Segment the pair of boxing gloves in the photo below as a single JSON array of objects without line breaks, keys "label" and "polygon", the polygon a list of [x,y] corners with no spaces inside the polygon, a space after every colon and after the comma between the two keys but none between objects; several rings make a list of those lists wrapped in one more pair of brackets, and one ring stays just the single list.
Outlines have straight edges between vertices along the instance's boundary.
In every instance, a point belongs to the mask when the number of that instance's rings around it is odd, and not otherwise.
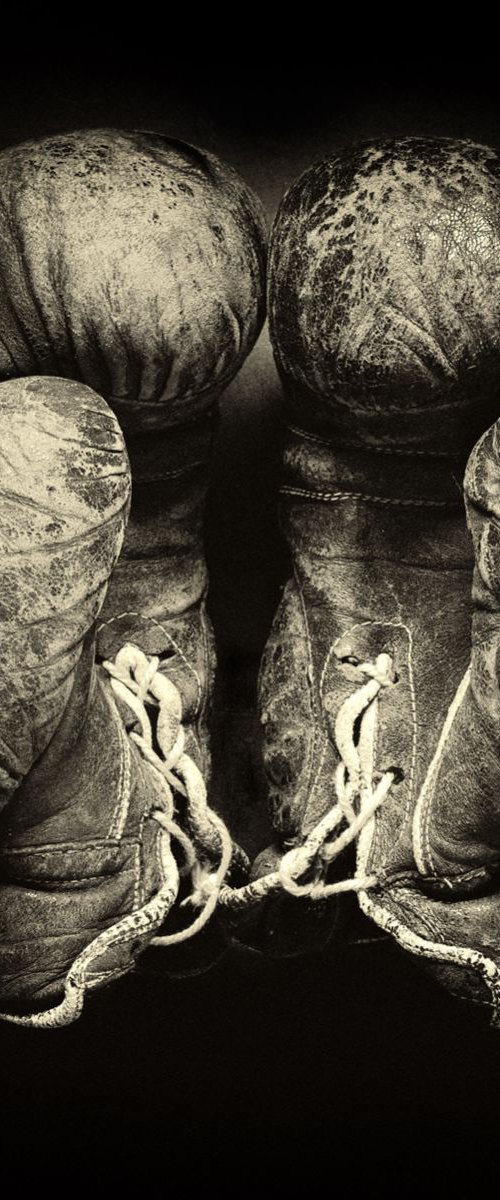
[{"label": "pair of boxing gloves", "polygon": [[294,563],[263,655],[258,695],[275,843],[250,864],[210,805],[208,720],[215,665],[203,547],[203,519],[217,402],[258,337],[265,315],[266,230],[260,204],[236,173],[210,155],[157,134],[94,130],[24,144],[0,153],[0,557],[2,629],[0,748],[0,994],[5,1017],[22,1024],[54,1027],[78,1016],[86,992],[125,973],[152,942],[213,958],[237,938],[272,953],[293,953],[324,944],[332,935],[345,891],[357,893],[362,911],[404,947],[429,960],[454,990],[497,1008],[500,998],[500,693],[499,688],[500,496],[500,159],[494,150],[463,141],[406,139],[349,149],[306,172],[283,198],[270,235],[267,294],[271,341],[285,396],[281,518]]}]

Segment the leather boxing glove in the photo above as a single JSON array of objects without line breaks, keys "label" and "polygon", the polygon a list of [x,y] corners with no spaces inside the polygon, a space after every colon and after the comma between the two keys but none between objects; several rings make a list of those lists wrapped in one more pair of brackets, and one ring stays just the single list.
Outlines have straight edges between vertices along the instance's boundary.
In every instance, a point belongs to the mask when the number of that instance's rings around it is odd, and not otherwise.
[{"label": "leather boxing glove", "polygon": [[500,698],[497,659],[499,644],[498,617],[500,582],[499,535],[498,531],[500,486],[499,427],[498,421],[480,439],[469,458],[464,481],[466,512],[475,550],[475,567],[473,585],[472,657],[449,709],[437,747],[419,795],[413,822],[415,859],[431,894],[455,899],[495,889],[500,871],[500,808],[499,804],[500,762],[498,735],[500,727]]},{"label": "leather boxing glove", "polygon": [[[374,872],[375,889],[362,896],[363,909],[406,948],[430,962],[434,974],[458,995],[490,1008],[493,1024],[500,1025],[500,755],[499,751],[500,695],[498,666],[500,574],[499,534],[500,508],[500,425],[498,421],[479,439],[468,460],[464,479],[465,507],[475,553],[472,593],[472,653],[454,694],[449,697],[449,708],[437,732],[438,739],[410,811],[412,848],[418,876],[413,868],[406,879],[393,874],[391,846],[408,821],[392,799],[381,811],[375,828],[371,822],[361,835],[358,858],[359,873]],[[450,646],[450,675],[459,659],[456,647]]]},{"label": "leather boxing glove", "polygon": [[209,780],[207,722],[214,671],[213,635],[206,610],[207,571],[203,551],[203,517],[218,396],[239,368],[258,335],[264,316],[265,228],[260,204],[233,170],[212,155],[156,133],[92,130],[54,136],[10,148],[0,153],[0,265],[3,279],[0,300],[0,378],[46,373],[85,382],[105,398],[119,418],[126,440],[133,480],[131,514],[121,558],[111,580],[97,635],[98,660],[111,660],[126,642],[161,660],[161,672],[177,686],[182,698],[186,750]]},{"label": "leather boxing glove", "polygon": [[[359,892],[363,909],[384,929],[394,931],[395,913],[382,917],[379,896],[390,897],[393,908],[410,913],[417,895],[427,938],[443,941],[442,929],[422,886],[411,838],[415,808],[449,708],[469,659],[471,548],[464,521],[461,487],[464,463],[475,440],[497,414],[500,363],[500,159],[494,150],[465,141],[405,139],[349,149],[308,170],[284,197],[272,231],[269,272],[270,333],[284,392],[286,419],[281,517],[295,567],[277,614],[262,664],[260,694],[265,760],[276,833],[275,849],[255,864],[258,876],[270,861],[284,888],[317,904],[346,889]],[[451,827],[451,797],[446,812],[434,810],[430,828]],[[354,869],[343,851],[359,837],[358,866]],[[469,807],[468,839],[480,825]],[[463,828],[455,831],[463,847]]]},{"label": "leather boxing glove", "polygon": [[53,378],[32,378],[0,384],[1,489],[0,494],[0,567],[2,602],[2,635],[0,749],[0,1003],[17,1023],[48,1027],[67,1023],[79,1015],[85,991],[126,972],[173,906],[179,887],[179,875],[167,827],[173,815],[167,780],[145,757],[138,744],[126,736],[122,705],[117,705],[109,676],[95,665],[95,624],[122,541],[130,502],[130,473],[125,446],[117,420],[104,401],[84,385]]}]

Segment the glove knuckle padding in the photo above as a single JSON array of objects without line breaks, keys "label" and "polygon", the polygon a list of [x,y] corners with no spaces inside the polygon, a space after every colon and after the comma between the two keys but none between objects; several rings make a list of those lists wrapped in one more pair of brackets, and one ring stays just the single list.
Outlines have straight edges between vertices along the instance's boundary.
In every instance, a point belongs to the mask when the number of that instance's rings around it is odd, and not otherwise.
[{"label": "glove knuckle padding", "polygon": [[[289,192],[276,219],[271,242],[269,274],[270,331],[279,369],[286,379],[292,403],[330,421],[337,432],[371,444],[391,443],[432,449],[436,438],[456,437],[455,405],[462,407],[459,436],[465,441],[485,429],[483,409],[478,422],[478,398],[494,401],[500,363],[497,333],[500,313],[500,219],[498,181],[500,161],[494,149],[461,142],[408,139],[358,148],[311,168]],[[427,428],[423,429],[422,412],[427,413]]]},{"label": "glove knuckle padding", "polygon": [[47,372],[85,380],[131,421],[137,404],[141,404],[140,420],[156,424],[179,415],[190,401],[189,416],[203,405],[203,396],[231,378],[249,350],[262,323],[263,223],[259,206],[237,175],[213,156],[156,134],[93,130],[46,138],[3,151],[0,157],[0,251],[2,274],[0,373],[4,376]]}]

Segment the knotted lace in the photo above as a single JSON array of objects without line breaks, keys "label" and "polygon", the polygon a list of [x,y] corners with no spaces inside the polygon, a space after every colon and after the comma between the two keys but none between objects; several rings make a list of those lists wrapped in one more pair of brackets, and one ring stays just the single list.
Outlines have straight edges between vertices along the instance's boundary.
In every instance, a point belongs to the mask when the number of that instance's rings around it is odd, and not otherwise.
[{"label": "knotted lace", "polygon": [[[139,724],[141,732],[131,731],[130,735],[145,759],[163,777],[165,796],[164,806],[153,809],[151,816],[180,846],[184,859],[180,875],[191,875],[192,891],[180,904],[200,909],[198,916],[185,928],[153,937],[151,944],[166,946],[184,941],[201,930],[215,910],[221,885],[229,869],[232,856],[232,844],[229,832],[220,817],[208,806],[206,788],[199,767],[185,751],[185,733],[182,723],[182,701],[178,689],[159,669],[159,658],[149,658],[136,646],[127,643],[116,655],[114,662],[104,662],[115,695],[132,710]],[[176,792],[184,798],[188,832],[181,827],[176,819]],[[155,732],[148,714],[147,704],[156,710]]]},{"label": "knotted lace", "polygon": [[[178,689],[160,670],[159,658],[149,658],[131,643],[120,650],[113,663],[104,662],[115,696],[134,713],[140,729],[129,734],[145,759],[162,777],[162,798],[150,813],[161,829],[159,848],[164,880],[158,892],[137,911],[131,912],[96,937],[76,959],[66,977],[63,1000],[52,1008],[26,1017],[0,1013],[0,1018],[17,1024],[48,1028],[68,1024],[80,1014],[87,987],[99,982],[94,965],[104,954],[135,939],[148,937],[149,944],[164,946],[182,942],[198,933],[213,914],[219,902],[224,908],[240,910],[277,891],[320,901],[338,893],[372,889],[378,882],[376,875],[359,875],[329,883],[326,877],[331,864],[370,823],[401,772],[391,767],[374,783],[374,743],[379,693],[393,682],[391,657],[381,653],[374,663],[365,662],[358,669],[368,680],[341,705],[335,723],[335,738],[340,758],[335,777],[336,803],[302,843],[285,853],[277,870],[243,887],[230,887],[225,883],[233,853],[230,835],[222,819],[208,807],[205,785],[199,768],[185,751],[185,734],[182,724],[182,702]],[[178,894],[179,875],[190,876],[191,892],[180,904],[199,910],[197,917],[183,929],[151,937],[154,930],[162,926],[173,908]],[[170,848],[172,838],[179,844],[184,864],[178,869]],[[175,798],[182,795],[187,829],[180,826]],[[147,708],[155,710],[154,728]],[[343,823],[344,827],[337,837],[333,836]]]},{"label": "knotted lace", "polygon": [[[335,741],[341,759],[335,774],[336,802],[300,845],[293,848],[284,855],[276,871],[260,878],[243,888],[236,889],[222,888],[220,902],[230,908],[238,908],[257,901],[271,893],[283,891],[295,896],[306,896],[313,900],[323,900],[343,892],[366,890],[377,886],[377,875],[359,875],[329,883],[325,880],[329,866],[374,818],[377,810],[384,802],[392,786],[402,775],[397,767],[390,767],[374,784],[374,742],[377,718],[378,700],[381,690],[393,684],[392,660],[388,654],[380,654],[374,663],[364,662],[357,669],[369,679],[340,706],[335,723]],[[331,837],[344,821],[345,827],[336,838]],[[355,726],[359,726],[359,737],[355,738]]]},{"label": "knotted lace", "polygon": [[[182,703],[177,687],[160,672],[158,658],[149,659],[134,646],[127,645],[118,653],[114,663],[104,663],[116,694],[135,714],[142,732],[130,734],[145,758],[162,776],[167,786],[168,804],[151,815],[179,843],[185,859],[181,873],[191,874],[192,892],[181,904],[201,909],[196,919],[183,930],[155,937],[152,944],[166,946],[194,936],[210,918],[218,905],[238,911],[277,891],[318,900],[349,891],[369,890],[379,882],[375,875],[359,875],[329,883],[326,877],[331,864],[373,819],[401,772],[392,766],[374,782],[374,746],[379,692],[393,683],[392,660],[388,654],[380,654],[374,662],[364,662],[357,668],[366,681],[341,705],[335,721],[335,739],[340,759],[335,775],[336,802],[301,844],[286,852],[276,870],[242,887],[231,887],[225,882],[232,856],[231,837],[223,821],[208,805],[205,785],[198,767],[184,751],[185,735],[182,726]],[[191,834],[182,829],[176,819],[175,793],[182,794],[186,803],[186,815]],[[157,749],[153,744],[153,731],[146,704],[153,704],[158,710],[155,734]],[[345,827],[334,837],[341,824]]]}]

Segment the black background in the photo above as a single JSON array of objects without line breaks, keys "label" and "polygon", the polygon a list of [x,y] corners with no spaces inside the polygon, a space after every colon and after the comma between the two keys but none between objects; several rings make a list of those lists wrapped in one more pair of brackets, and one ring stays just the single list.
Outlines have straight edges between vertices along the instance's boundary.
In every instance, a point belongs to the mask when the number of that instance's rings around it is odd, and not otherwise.
[{"label": "black background", "polygon": [[[52,1034],[0,1026],[0,1060],[3,1074],[5,1161],[18,1174],[26,1162],[54,1171],[68,1155],[87,1171],[104,1152],[111,1172],[124,1171],[148,1184],[150,1173],[163,1178],[162,1194],[169,1190],[174,1166],[189,1191],[204,1187],[267,1190],[287,1172],[308,1177],[314,1192],[318,1169],[344,1157],[343,1126],[355,1133],[374,1123],[380,1127],[379,1145],[392,1155],[398,1125],[485,1123],[500,1116],[500,1033],[491,1031],[482,1012],[463,1008],[427,979],[421,968],[387,942],[369,942],[298,960],[275,961],[235,954],[208,974],[180,981],[166,978],[159,963],[91,997],[77,1025]],[[222,58],[195,62],[163,29],[161,45],[138,43],[134,51],[101,47],[97,33],[87,53],[70,45],[64,54],[10,56],[3,73],[0,95],[0,145],[53,131],[96,125],[160,129],[215,151],[237,167],[264,200],[270,219],[286,186],[311,162],[351,140],[409,134],[468,137],[500,145],[500,95],[493,66],[458,62],[452,53],[407,64],[404,57],[360,65],[352,46],[341,42],[324,65],[307,46],[290,57],[261,40],[246,63],[239,61],[238,39]],[[240,826],[252,842],[251,797],[259,771],[234,749],[252,731],[255,669],[288,566],[274,517],[280,440],[278,387],[265,334],[226,397],[208,516],[207,545],[212,577],[212,606],[225,682],[218,715],[224,726],[216,765],[219,784],[242,773]]]}]

